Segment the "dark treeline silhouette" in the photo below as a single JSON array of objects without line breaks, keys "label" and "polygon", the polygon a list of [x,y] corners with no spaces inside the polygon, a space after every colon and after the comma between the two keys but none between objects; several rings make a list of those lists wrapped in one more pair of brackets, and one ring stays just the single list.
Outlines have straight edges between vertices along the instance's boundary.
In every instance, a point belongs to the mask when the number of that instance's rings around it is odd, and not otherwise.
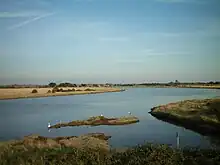
[{"label": "dark treeline silhouette", "polygon": [[219,81],[201,82],[180,82],[177,80],[173,81],[175,82],[161,83],[156,83],[158,82],[152,83],[141,83],[137,84],[139,83],[134,84],[136,83],[128,84],[114,84],[114,86],[177,86],[192,85],[197,85],[208,86],[215,85],[219,85],[220,83]]},{"label": "dark treeline silhouette", "polygon": [[66,82],[65,83],[61,83],[58,85],[56,86],[61,87],[77,87],[77,85],[75,84],[70,83]]},{"label": "dark treeline silhouette", "polygon": [[220,83],[219,81],[201,82],[180,82],[177,80],[173,81],[175,82],[161,83],[156,82],[152,83],[126,83],[114,84],[110,83],[100,84],[89,84],[81,83],[83,84],[78,84],[67,82],[63,82],[58,84],[54,82],[51,82],[47,85],[35,85],[27,84],[29,85],[21,84],[23,85],[18,84],[6,85],[0,85],[0,88],[45,88],[52,87],[50,88],[59,87],[72,87],[70,88],[79,87],[105,87],[128,86],[132,87],[139,86],[178,86],[195,85],[208,86],[219,85]]}]

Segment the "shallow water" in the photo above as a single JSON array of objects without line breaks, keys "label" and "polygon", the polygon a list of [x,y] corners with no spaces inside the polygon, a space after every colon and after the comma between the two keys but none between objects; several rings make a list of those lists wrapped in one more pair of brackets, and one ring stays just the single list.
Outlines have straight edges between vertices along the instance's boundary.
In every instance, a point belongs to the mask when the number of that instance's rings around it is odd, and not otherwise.
[{"label": "shallow water", "polygon": [[[65,96],[28,99],[6,100],[0,100],[0,140],[18,139],[33,133],[36,134],[53,137],[58,136],[64,136],[79,135],[92,132],[103,132],[112,136],[109,142],[112,147],[123,147],[132,146],[146,142],[150,142],[163,143],[175,146],[176,142],[175,136],[178,131],[180,135],[180,146],[183,147],[188,146],[208,148],[212,146],[211,145],[208,139],[194,132],[156,119],[149,114],[150,108],[157,105],[186,99],[203,98],[211,98],[216,96],[220,96],[220,90],[208,89],[194,89],[172,88],[129,88],[127,91],[119,93],[108,93],[91,95]],[[96,116],[102,114],[108,117],[117,117],[125,115],[128,115],[128,111],[139,118],[140,122],[135,124],[122,126],[104,126],[88,127],[84,126],[80,127],[67,127],[59,129],[53,129],[49,132],[47,128],[47,123],[50,122],[53,124],[60,121],[66,122],[71,120],[86,119],[91,116]]]}]

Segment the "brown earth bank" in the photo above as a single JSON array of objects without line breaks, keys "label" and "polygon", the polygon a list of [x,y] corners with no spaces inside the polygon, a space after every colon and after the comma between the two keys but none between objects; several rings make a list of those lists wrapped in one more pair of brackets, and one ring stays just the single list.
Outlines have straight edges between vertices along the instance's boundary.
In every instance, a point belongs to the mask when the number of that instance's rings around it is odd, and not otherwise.
[{"label": "brown earth bank", "polygon": [[[101,87],[91,88],[83,87],[73,88],[65,87],[60,89],[62,89],[62,91],[52,93],[53,89],[53,88],[4,88],[0,89],[0,100],[9,99],[29,98],[45,97],[58,96],[76,95],[89,94],[94,94],[112,92],[119,92],[123,91],[122,89],[118,88],[105,87]],[[37,89],[37,92],[33,90]]]},{"label": "brown earth bank", "polygon": [[88,125],[92,126],[107,125],[124,125],[131,124],[139,122],[139,119],[137,117],[133,116],[129,116],[125,117],[125,116],[117,118],[109,118],[102,116],[94,116],[96,117],[91,117],[86,120],[79,120],[73,121],[66,123],[58,123],[49,127],[50,128],[57,128],[71,126],[81,126]]},{"label": "brown earth bank", "polygon": [[21,140],[16,140],[5,142],[1,142],[0,144],[0,148],[1,150],[5,148],[5,149],[9,147],[23,148],[27,147],[38,148],[51,148],[68,147],[72,147],[81,149],[85,148],[93,150],[100,150],[104,152],[106,152],[110,151],[110,147],[108,143],[108,139],[112,136],[108,136],[103,133],[89,133],[91,134],[87,134],[79,136],[74,136],[58,137],[54,138],[46,137],[41,136],[32,134],[33,135],[26,136]]},{"label": "brown earth bank", "polygon": [[185,127],[185,128],[190,129],[203,135],[207,135],[220,137],[220,99],[218,96],[217,98],[207,99],[198,99],[181,101],[164,105],[156,106],[158,107],[153,107],[149,113],[153,116],[161,120],[174,124]]}]

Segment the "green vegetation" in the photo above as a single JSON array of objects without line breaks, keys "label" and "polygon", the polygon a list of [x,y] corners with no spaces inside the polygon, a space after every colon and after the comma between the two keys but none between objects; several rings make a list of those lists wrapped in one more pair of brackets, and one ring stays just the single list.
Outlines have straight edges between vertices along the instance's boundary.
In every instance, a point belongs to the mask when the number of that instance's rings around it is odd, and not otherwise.
[{"label": "green vegetation", "polygon": [[[70,155],[71,161],[80,161],[81,158],[86,159],[84,156],[89,155],[85,152],[90,151],[90,155],[98,153],[105,154],[110,151],[109,144],[108,146],[107,140],[111,137],[105,135],[102,133],[91,133],[86,135],[78,136],[61,137],[53,138],[49,138],[41,136],[36,135],[32,135],[24,137],[24,139],[0,143],[0,164],[44,164],[43,162],[49,162],[53,164],[53,159],[48,159],[45,157],[52,155],[58,158],[53,158],[58,161],[63,161],[63,160],[68,162],[68,157],[67,159],[68,154],[66,156],[67,160],[63,159],[65,158],[59,159],[60,155],[68,153],[70,152],[75,155],[76,158],[74,160]],[[76,154],[80,154],[77,157]]]},{"label": "green vegetation", "polygon": [[35,89],[33,89],[31,93],[37,93],[39,92]]},{"label": "green vegetation", "polygon": [[56,83],[52,82],[48,84],[48,86],[53,88],[54,87],[56,86]]},{"label": "green vegetation", "polygon": [[77,90],[74,88],[70,89],[66,89],[60,88],[57,86],[52,89],[52,93],[61,92],[69,92],[82,91],[95,91],[97,90],[93,89],[88,88],[84,90],[78,89]]},{"label": "green vegetation", "polygon": [[54,87],[52,90],[52,93],[55,93],[59,91],[59,88],[58,87]]},{"label": "green vegetation", "polygon": [[63,89],[56,86],[57,87],[55,87],[52,89],[52,93],[60,92],[64,92],[64,90]]},{"label": "green vegetation", "polygon": [[61,83],[58,85],[56,86],[61,87],[77,87],[77,85],[75,84],[70,83],[66,82],[65,83]]},{"label": "green vegetation", "polygon": [[105,125],[125,125],[139,122],[139,119],[137,117],[133,116],[124,117],[116,118],[107,118],[103,116],[97,116],[95,117],[90,117],[89,119],[85,120],[79,120],[73,121],[66,123],[59,123],[51,126],[50,128],[57,128],[71,126],[77,126],[88,125],[92,126]]},{"label": "green vegetation", "polygon": [[187,100],[160,106],[152,108],[151,112],[150,113],[157,118],[165,121],[191,129],[205,135],[211,135],[220,136],[220,98],[215,98],[215,99],[193,100]]},{"label": "green vegetation", "polygon": [[216,150],[207,150],[191,149],[177,150],[169,147],[165,145],[159,145],[145,144],[147,145],[133,147],[123,152],[118,152],[114,151],[107,153],[101,152],[99,150],[81,149],[70,147],[48,148],[37,148],[29,147],[19,148],[11,147],[0,151],[0,165],[15,165],[17,164],[28,165],[32,164],[37,165],[97,165],[159,165],[216,165],[220,164],[220,151]]}]

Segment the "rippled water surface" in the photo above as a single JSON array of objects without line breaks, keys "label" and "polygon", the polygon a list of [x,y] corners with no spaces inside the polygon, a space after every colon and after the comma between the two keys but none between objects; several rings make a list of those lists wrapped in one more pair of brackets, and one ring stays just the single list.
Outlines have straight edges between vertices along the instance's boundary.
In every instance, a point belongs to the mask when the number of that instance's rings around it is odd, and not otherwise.
[{"label": "rippled water surface", "polygon": [[[112,136],[109,142],[112,147],[119,147],[132,146],[138,144],[142,144],[145,142],[154,142],[175,145],[176,142],[175,137],[176,132],[180,132],[180,142],[181,146],[191,146],[210,147],[210,143],[208,139],[198,134],[180,127],[157,120],[149,114],[150,108],[157,105],[186,99],[203,98],[211,98],[216,96],[220,96],[219,90],[205,89],[193,89],[171,88],[131,88],[126,91],[119,93],[108,93],[92,95],[87,95],[52,97],[28,99],[6,100],[0,100],[0,140],[19,139],[26,135],[32,134],[32,133],[50,137],[61,136],[79,135],[91,132],[103,132]],[[140,122],[136,124],[121,126],[104,126],[88,127],[84,126],[80,127],[69,127],[58,129],[54,129],[48,132],[47,128],[47,124],[49,121],[53,124],[61,120],[63,122],[72,120],[87,119],[88,117],[102,114],[109,117],[115,116],[116,117],[128,115],[128,111],[140,118]]]}]

